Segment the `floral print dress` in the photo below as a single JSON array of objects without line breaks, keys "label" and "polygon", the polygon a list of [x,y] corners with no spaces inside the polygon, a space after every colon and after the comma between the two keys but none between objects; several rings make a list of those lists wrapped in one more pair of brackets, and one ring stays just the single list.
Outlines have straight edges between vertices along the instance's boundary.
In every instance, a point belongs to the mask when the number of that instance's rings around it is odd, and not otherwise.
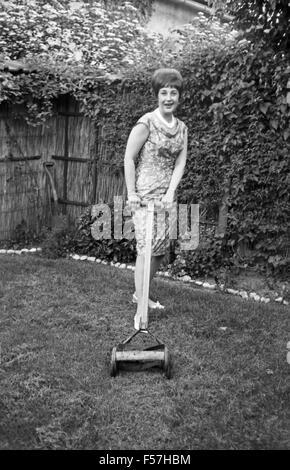
[{"label": "floral print dress", "polygon": [[[149,135],[138,156],[136,167],[136,191],[142,201],[148,201],[154,199],[160,200],[167,191],[170,183],[176,160],[184,146],[186,125],[176,117],[174,127],[169,127],[159,119],[155,111],[144,115],[135,125],[141,124],[146,126],[149,131]],[[170,227],[174,226],[176,217],[176,211],[169,211],[159,210],[154,219],[154,225],[152,237],[152,255],[164,255],[170,243]],[[141,207],[133,213],[133,221],[135,229],[135,235],[137,243],[137,253],[142,254],[145,248],[146,234],[146,208]]]}]

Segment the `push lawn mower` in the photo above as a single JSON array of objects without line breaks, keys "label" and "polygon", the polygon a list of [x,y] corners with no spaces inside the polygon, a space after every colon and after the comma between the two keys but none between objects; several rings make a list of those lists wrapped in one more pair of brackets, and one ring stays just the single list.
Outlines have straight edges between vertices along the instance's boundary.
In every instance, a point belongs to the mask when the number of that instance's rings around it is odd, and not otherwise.
[{"label": "push lawn mower", "polygon": [[[148,303],[149,293],[150,273],[153,225],[155,204],[153,200],[145,204],[147,208],[146,219],[146,234],[145,257],[143,278],[142,311],[140,319],[139,329],[128,338],[113,348],[111,356],[110,372],[111,376],[115,377],[119,370],[130,370],[137,371],[152,368],[161,368],[164,372],[167,378],[171,378],[171,361],[168,349],[162,342],[149,331],[148,326]],[[153,339],[154,343],[140,349],[133,348],[130,341],[141,335],[145,343],[149,338]]]}]

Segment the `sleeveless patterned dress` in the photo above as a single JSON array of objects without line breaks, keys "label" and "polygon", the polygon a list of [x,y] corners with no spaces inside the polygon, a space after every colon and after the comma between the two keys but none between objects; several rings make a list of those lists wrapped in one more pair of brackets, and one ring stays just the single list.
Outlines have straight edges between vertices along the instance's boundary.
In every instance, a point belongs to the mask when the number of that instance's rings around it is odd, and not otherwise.
[{"label": "sleeveless patterned dress", "polygon": [[[170,183],[175,164],[176,159],[184,146],[186,125],[176,117],[174,127],[169,127],[159,119],[155,111],[143,115],[139,120],[136,125],[141,124],[146,126],[149,131],[148,137],[139,154],[136,165],[136,192],[143,202],[153,199],[160,200],[167,191]],[[172,233],[169,228],[174,226],[176,222],[176,211],[171,211],[159,210],[154,219],[154,225],[152,237],[152,255],[164,255],[169,246]],[[132,218],[135,229],[135,235],[137,243],[137,253],[140,254],[144,253],[146,238],[146,208],[142,207],[135,211]]]}]

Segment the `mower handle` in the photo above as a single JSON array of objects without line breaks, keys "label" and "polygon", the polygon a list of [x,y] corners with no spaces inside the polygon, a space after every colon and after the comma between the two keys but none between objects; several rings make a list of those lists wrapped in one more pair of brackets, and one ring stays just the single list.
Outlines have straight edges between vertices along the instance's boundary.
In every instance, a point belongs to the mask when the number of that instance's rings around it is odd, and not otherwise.
[{"label": "mower handle", "polygon": [[[158,199],[151,199],[153,200],[145,201],[140,201],[140,207],[147,207],[149,211],[150,210],[154,210],[154,208],[160,208],[163,206],[160,200]],[[128,201],[127,200],[126,205],[130,206],[130,202]]]}]

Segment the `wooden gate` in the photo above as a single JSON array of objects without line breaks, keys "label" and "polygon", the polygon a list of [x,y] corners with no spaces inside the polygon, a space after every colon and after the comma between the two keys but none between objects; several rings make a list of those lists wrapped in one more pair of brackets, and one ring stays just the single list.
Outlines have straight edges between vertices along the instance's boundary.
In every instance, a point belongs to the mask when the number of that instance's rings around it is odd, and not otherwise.
[{"label": "wooden gate", "polygon": [[[64,95],[55,99],[53,116],[43,125],[35,127],[28,125],[25,120],[25,105],[0,106],[0,240],[10,239],[17,227],[24,221],[31,231],[39,233],[44,226],[50,225],[52,208],[51,203],[52,192],[50,184],[53,180],[59,205],[63,214],[68,216],[69,220],[75,221],[86,207],[98,202],[112,203],[114,196],[121,195],[125,197],[124,175],[112,171],[110,151],[104,138],[105,129],[101,122],[97,127],[90,118],[81,113],[79,103],[70,95]],[[48,169],[52,178],[50,179],[46,169]]]},{"label": "wooden gate", "polygon": [[64,97],[59,103],[57,114],[58,123],[57,142],[56,148],[62,151],[50,156],[55,165],[54,178],[56,182],[58,202],[61,206],[63,214],[68,215],[70,220],[75,220],[86,207],[99,202],[106,203],[112,203],[115,195],[125,198],[126,190],[123,172],[114,172],[111,165],[109,149],[104,141],[103,136],[106,131],[101,122],[96,126],[91,119],[79,112],[79,104],[70,97]]},{"label": "wooden gate", "polygon": [[54,176],[58,198],[58,202],[61,206],[61,210],[64,215],[68,215],[70,220],[75,220],[85,208],[95,202],[96,194],[97,150],[97,143],[95,127],[90,119],[79,112],[79,108],[78,103],[73,100],[69,96],[65,96],[58,104],[57,117],[58,122],[57,143],[56,148],[62,151],[57,154],[51,155],[51,159],[54,163]]}]

